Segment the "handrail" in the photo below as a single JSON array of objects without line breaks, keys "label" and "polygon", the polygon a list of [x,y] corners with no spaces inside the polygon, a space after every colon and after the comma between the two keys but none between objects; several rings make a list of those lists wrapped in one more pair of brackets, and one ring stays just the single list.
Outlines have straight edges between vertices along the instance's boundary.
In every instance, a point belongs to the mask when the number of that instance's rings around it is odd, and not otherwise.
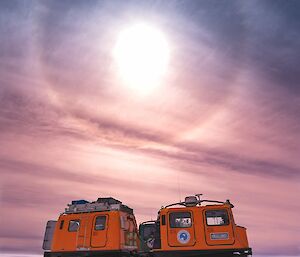
[{"label": "handrail", "polygon": [[[205,200],[198,200],[195,205],[196,206],[201,206],[201,203],[213,203],[226,204],[230,205],[231,208],[234,208],[234,205],[230,202],[231,201],[227,199],[225,202],[213,200],[209,200],[203,199]],[[165,206],[162,206],[161,210],[162,209],[167,208],[178,205],[185,206],[185,207],[190,206],[185,202],[180,202],[171,204]]]}]

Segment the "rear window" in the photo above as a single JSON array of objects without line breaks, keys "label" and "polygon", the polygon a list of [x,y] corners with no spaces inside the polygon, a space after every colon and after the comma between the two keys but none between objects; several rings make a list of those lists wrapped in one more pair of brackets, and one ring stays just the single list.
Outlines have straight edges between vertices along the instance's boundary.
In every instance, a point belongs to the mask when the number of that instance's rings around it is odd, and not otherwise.
[{"label": "rear window", "polygon": [[212,226],[217,226],[228,225],[229,223],[229,221],[228,214],[226,210],[208,210],[210,211],[206,211],[206,219],[207,225]]},{"label": "rear window", "polygon": [[105,230],[106,220],[106,216],[99,216],[96,218],[95,225],[94,229],[97,230]]},{"label": "rear window", "polygon": [[190,227],[192,226],[192,222],[191,213],[189,212],[172,212],[174,213],[170,213],[170,227],[173,228],[185,228]]},{"label": "rear window", "polygon": [[68,230],[69,232],[73,232],[78,231],[78,230],[80,226],[80,220],[70,220]]}]

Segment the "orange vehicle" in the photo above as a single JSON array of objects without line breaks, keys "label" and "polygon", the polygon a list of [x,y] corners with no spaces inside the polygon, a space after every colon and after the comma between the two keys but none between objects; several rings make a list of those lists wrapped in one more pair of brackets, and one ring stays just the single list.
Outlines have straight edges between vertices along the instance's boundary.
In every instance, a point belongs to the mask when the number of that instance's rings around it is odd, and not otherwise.
[{"label": "orange vehicle", "polygon": [[59,217],[57,221],[48,221],[45,234],[43,246],[44,251],[44,257],[83,257],[90,256],[121,257],[132,256],[136,254],[138,250],[138,235],[136,221],[132,209],[127,206],[122,204],[119,200],[110,197],[108,198],[99,198],[94,202],[89,202],[84,200],[72,201],[65,210]]},{"label": "orange vehicle", "polygon": [[[215,257],[220,256],[224,257],[241,256],[249,256],[253,254],[247,239],[246,228],[236,225],[234,221],[232,210],[233,206],[228,199],[224,202],[200,199],[200,194],[194,196],[186,197],[184,202],[181,202],[162,207],[158,213],[158,217],[156,221],[151,221],[142,223],[139,228],[142,250],[141,255],[147,256],[148,255],[155,257],[192,257],[208,256]],[[202,204],[209,203],[206,205]]]}]

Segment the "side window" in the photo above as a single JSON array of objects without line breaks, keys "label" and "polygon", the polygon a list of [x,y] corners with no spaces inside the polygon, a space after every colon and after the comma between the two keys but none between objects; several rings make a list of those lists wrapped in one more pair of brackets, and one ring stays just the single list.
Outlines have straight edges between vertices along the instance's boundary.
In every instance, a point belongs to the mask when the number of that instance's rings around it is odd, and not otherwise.
[{"label": "side window", "polygon": [[162,220],[161,221],[162,225],[166,225],[166,215],[162,215]]},{"label": "side window", "polygon": [[74,232],[78,231],[78,230],[80,226],[80,220],[70,220],[68,230],[70,232]]},{"label": "side window", "polygon": [[228,214],[226,210],[208,210],[210,211],[206,211],[206,219],[207,225],[212,226],[217,226],[228,225],[229,223],[229,221]]},{"label": "side window", "polygon": [[189,212],[174,212],[169,214],[171,215],[169,216],[170,220],[170,227],[173,228],[187,228],[192,226],[192,222],[191,213]]},{"label": "side window", "polygon": [[99,216],[96,218],[95,225],[94,229],[97,230],[105,230],[106,220],[106,216]]},{"label": "side window", "polygon": [[63,229],[64,221],[65,220],[61,220],[59,229],[61,229],[59,230]]}]

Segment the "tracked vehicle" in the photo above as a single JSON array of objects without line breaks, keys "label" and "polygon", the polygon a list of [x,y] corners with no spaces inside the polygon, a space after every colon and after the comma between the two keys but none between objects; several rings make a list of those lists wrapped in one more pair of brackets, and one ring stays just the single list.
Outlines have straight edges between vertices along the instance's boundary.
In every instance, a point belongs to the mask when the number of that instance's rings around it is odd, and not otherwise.
[{"label": "tracked vehicle", "polygon": [[246,228],[235,224],[232,211],[233,206],[228,199],[224,202],[211,200],[202,200],[200,194],[194,196],[186,197],[184,202],[174,203],[161,208],[156,221],[151,221],[142,223],[139,228],[140,237],[142,242],[141,255],[156,257],[198,257],[205,256],[216,257],[251,256],[252,252],[247,239]]},{"label": "tracked vehicle", "polygon": [[108,198],[99,198],[94,202],[90,202],[83,200],[72,201],[65,210],[59,217],[57,221],[48,221],[47,223],[43,246],[44,251],[44,257],[84,257],[88,256],[95,257],[126,257],[136,255],[138,248],[138,235],[136,221],[132,209],[125,205],[120,201],[110,197]]},{"label": "tracked vehicle", "polygon": [[100,198],[96,201],[90,202],[83,200],[72,201],[57,220],[48,221],[46,228],[43,246],[44,251],[44,257],[206,257],[222,257],[251,256],[252,252],[247,239],[246,228],[236,225],[234,221],[232,210],[233,206],[228,199],[224,202],[211,200],[202,200],[200,195],[186,197],[185,201],[168,205],[159,209],[157,220],[144,222],[140,224],[138,233],[133,210],[120,201],[110,197],[106,198]]}]

